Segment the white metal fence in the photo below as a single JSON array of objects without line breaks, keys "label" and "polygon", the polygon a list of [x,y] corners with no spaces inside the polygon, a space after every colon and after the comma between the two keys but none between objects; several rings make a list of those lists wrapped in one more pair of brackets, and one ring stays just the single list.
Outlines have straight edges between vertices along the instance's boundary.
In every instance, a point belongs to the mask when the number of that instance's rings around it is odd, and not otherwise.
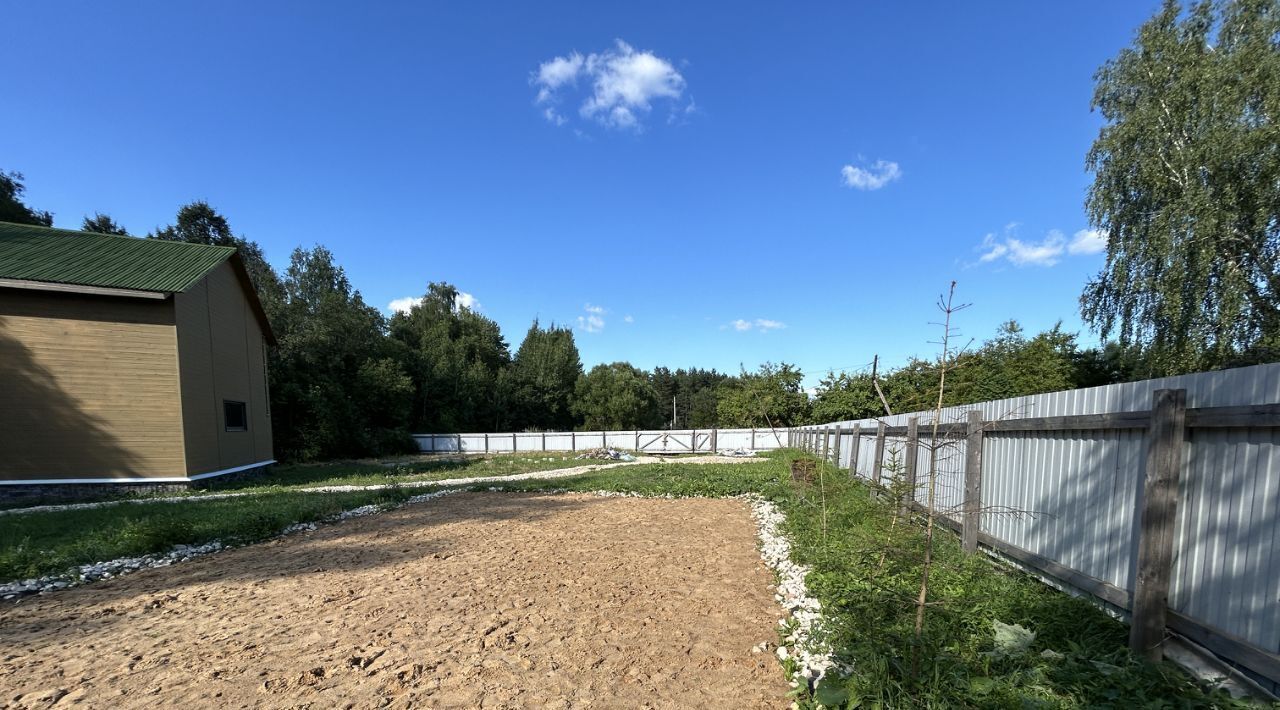
[{"label": "white metal fence", "polygon": [[[978,487],[972,513],[975,540],[1063,582],[1093,594],[1126,613],[1141,596],[1139,551],[1155,534],[1145,525],[1165,512],[1173,515],[1170,564],[1155,572],[1165,574],[1169,628],[1238,665],[1274,692],[1280,679],[1280,363],[1025,397],[943,409],[940,425],[951,434],[939,439],[936,508],[959,527],[964,518],[966,484]],[[930,436],[933,412],[916,412],[869,420],[835,422],[792,430],[790,442],[835,459],[859,476],[885,481],[908,474],[909,424],[916,424],[916,502],[924,503],[933,441]],[[1174,490],[1169,510],[1153,511],[1144,487],[1154,428],[1153,397],[1157,390],[1185,390],[1185,424],[1171,448]],[[969,416],[981,417],[978,438],[970,438]],[[980,460],[969,456],[968,441],[980,441]],[[976,459],[977,477],[966,473]]]},{"label": "white metal fence", "polygon": [[786,429],[735,429],[634,430],[628,431],[526,432],[435,434],[416,434],[414,438],[422,452],[479,453],[573,451],[604,447],[655,453],[712,453],[731,449],[770,450],[786,446]]}]

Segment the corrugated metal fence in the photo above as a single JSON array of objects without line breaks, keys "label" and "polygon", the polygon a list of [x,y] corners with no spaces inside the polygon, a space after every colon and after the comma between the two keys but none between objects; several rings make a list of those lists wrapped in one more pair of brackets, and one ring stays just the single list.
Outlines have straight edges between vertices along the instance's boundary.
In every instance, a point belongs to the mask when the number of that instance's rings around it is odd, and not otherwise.
[{"label": "corrugated metal fence", "polygon": [[[1154,572],[1167,574],[1168,628],[1233,662],[1274,692],[1280,679],[1280,363],[1032,396],[943,409],[937,446],[931,437],[933,412],[904,413],[875,420],[843,421],[792,430],[789,443],[828,456],[857,475],[884,482],[913,473],[905,457],[915,448],[916,502],[925,504],[931,456],[937,456],[936,509],[959,529],[969,516],[975,539],[1025,565],[1096,596],[1127,614],[1145,590],[1135,583],[1140,547],[1155,536],[1147,527],[1159,515],[1144,507],[1157,496],[1143,494],[1154,419],[1153,398],[1158,390],[1185,390],[1185,433],[1178,425],[1179,443],[1170,445],[1171,474],[1176,478],[1171,566]],[[981,441],[974,502],[965,516],[965,488],[969,441]],[[919,433],[914,447],[908,437],[912,420]],[[980,430],[967,422],[980,415]]]}]

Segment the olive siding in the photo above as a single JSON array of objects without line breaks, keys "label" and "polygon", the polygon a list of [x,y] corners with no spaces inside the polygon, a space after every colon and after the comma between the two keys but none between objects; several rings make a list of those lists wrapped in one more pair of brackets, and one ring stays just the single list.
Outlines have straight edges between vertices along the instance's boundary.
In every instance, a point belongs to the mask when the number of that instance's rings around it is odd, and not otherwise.
[{"label": "olive siding", "polygon": [[[263,335],[246,296],[230,264],[224,262],[188,291],[174,295],[187,466],[187,474],[193,476],[272,460],[272,443],[267,401]],[[224,417],[224,402],[244,402],[249,423],[245,431],[228,431]]]},{"label": "olive siding", "polygon": [[173,306],[171,300],[92,296],[0,288],[0,428],[0,480],[48,480],[168,478],[184,476],[185,458],[177,376],[178,358]]}]

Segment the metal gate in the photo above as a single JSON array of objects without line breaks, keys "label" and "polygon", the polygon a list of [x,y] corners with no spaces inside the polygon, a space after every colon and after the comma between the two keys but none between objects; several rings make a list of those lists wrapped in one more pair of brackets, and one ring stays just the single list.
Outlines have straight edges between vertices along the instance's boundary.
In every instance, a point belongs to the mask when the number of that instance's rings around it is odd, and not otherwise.
[{"label": "metal gate", "polygon": [[712,452],[714,448],[713,432],[700,432],[695,430],[688,431],[641,432],[637,434],[637,450],[641,452],[656,453],[689,453]]}]

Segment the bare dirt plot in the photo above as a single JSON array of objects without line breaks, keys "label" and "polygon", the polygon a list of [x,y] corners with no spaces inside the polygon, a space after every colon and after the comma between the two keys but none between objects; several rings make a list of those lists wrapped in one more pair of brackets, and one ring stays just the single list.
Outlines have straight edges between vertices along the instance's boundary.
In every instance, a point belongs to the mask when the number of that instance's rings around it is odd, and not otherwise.
[{"label": "bare dirt plot", "polygon": [[771,575],[760,560],[747,504],[735,500],[604,498],[590,495],[459,494],[186,563],[0,607],[0,706],[40,707],[77,701],[99,707],[176,706],[363,707],[782,707],[788,688],[777,660],[750,648],[774,637],[781,611],[772,599]]}]

